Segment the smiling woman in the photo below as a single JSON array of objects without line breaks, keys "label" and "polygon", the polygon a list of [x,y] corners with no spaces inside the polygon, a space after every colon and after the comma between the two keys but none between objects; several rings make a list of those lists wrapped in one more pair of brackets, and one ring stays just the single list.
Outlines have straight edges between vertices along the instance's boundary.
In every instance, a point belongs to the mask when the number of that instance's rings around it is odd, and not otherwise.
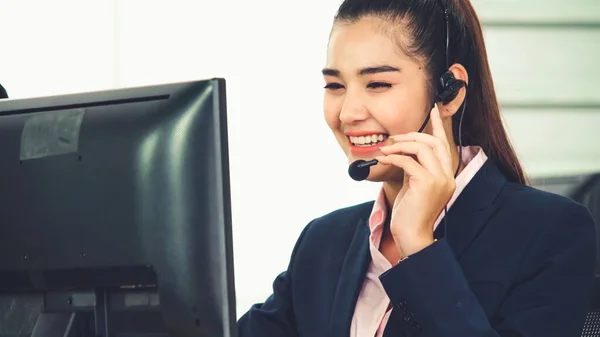
[{"label": "smiling woman", "polygon": [[578,336],[581,332],[591,292],[595,263],[595,226],[587,209],[571,200],[528,187],[523,171],[504,129],[490,73],[480,24],[469,0],[345,0],[339,8],[330,36],[325,67],[322,71],[325,80],[324,111],[326,121],[350,163],[360,160],[374,163],[365,179],[383,184],[374,201],[334,211],[309,223],[297,241],[287,270],[274,281],[272,297],[252,307],[238,322],[239,336],[314,336],[367,337],[416,335],[438,337],[546,336]]}]

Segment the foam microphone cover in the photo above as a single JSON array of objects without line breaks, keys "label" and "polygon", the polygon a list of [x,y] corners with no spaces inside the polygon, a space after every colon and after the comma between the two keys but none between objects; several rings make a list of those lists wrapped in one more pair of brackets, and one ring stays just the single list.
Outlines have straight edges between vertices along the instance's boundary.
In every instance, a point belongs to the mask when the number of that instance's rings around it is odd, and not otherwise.
[{"label": "foam microphone cover", "polygon": [[364,160],[357,160],[350,165],[348,169],[348,173],[352,179],[356,181],[360,181],[364,180],[369,176],[370,170],[370,166],[366,165],[362,166],[367,162]]}]

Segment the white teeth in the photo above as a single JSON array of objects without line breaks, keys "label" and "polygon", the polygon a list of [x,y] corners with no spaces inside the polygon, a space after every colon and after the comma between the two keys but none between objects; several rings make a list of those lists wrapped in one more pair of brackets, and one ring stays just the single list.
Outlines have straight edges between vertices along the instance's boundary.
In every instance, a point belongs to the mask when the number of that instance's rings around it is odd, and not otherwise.
[{"label": "white teeth", "polygon": [[350,136],[349,138],[352,144],[354,145],[371,146],[383,141],[387,139],[387,135],[381,134],[372,134],[374,135],[362,136]]}]

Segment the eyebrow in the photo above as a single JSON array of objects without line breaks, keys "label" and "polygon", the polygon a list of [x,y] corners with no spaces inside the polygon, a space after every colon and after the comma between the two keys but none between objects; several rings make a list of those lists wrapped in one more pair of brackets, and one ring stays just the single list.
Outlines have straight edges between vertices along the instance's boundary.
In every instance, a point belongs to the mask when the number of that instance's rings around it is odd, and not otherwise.
[{"label": "eyebrow", "polygon": [[[356,73],[361,76],[380,73],[387,72],[400,72],[400,69],[390,66],[385,65],[383,66],[369,67],[361,69]],[[340,77],[340,71],[335,69],[326,68],[322,70],[322,75],[327,76]]]}]

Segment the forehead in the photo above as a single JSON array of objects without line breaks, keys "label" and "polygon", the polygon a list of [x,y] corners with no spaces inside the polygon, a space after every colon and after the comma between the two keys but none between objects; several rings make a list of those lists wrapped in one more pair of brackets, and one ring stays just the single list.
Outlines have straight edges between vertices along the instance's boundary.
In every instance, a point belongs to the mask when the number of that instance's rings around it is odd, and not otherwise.
[{"label": "forehead", "polygon": [[327,56],[326,67],[338,69],[343,72],[348,71],[352,71],[359,68],[382,64],[399,65],[409,63],[414,63],[412,59],[402,52],[396,43],[395,35],[391,32],[395,31],[390,29],[388,24],[379,19],[366,17],[352,23],[340,22],[336,23],[333,28],[331,33],[327,50]]}]

